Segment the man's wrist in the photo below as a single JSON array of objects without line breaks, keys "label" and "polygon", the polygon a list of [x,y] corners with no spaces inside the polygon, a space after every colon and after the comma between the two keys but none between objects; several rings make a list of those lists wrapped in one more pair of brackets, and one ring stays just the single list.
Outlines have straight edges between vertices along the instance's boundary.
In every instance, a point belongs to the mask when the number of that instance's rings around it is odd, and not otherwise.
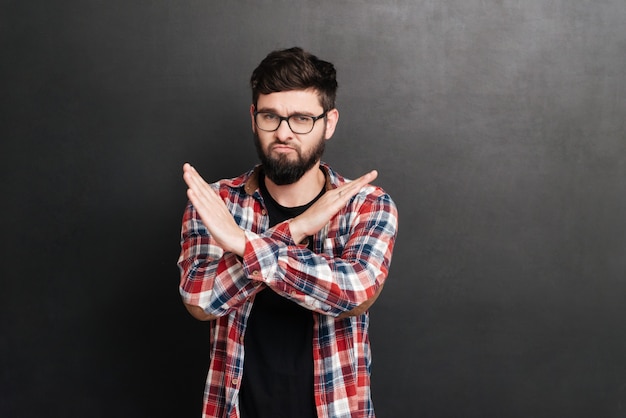
[{"label": "man's wrist", "polygon": [[298,244],[300,243],[306,238],[307,234],[301,230],[301,222],[297,218],[293,218],[288,221],[289,229],[292,238],[295,243]]},{"label": "man's wrist", "polygon": [[244,256],[247,240],[245,233],[241,228],[240,231],[235,240],[233,240],[233,244],[229,250],[233,253],[241,257],[243,257]]}]

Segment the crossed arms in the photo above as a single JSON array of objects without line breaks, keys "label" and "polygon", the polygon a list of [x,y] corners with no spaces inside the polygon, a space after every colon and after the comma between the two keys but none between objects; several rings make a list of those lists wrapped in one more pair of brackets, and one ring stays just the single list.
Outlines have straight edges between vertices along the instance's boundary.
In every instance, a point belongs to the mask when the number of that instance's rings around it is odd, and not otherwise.
[{"label": "crossed arms", "polygon": [[[187,163],[184,167],[184,179],[189,187],[188,196],[191,204],[187,209],[183,226],[183,247],[179,264],[181,271],[181,294],[188,310],[198,320],[211,320],[223,315],[249,298],[265,286],[313,311],[340,318],[364,313],[374,302],[380,293],[387,275],[397,228],[397,213],[392,201],[384,194],[372,199],[359,192],[378,175],[375,171],[326,192],[317,202],[301,215],[258,234],[239,226],[221,196]],[[352,214],[350,231],[339,253],[315,254],[299,243],[306,237],[314,235],[327,225],[329,221],[358,194],[354,201],[361,201],[358,211]]]}]

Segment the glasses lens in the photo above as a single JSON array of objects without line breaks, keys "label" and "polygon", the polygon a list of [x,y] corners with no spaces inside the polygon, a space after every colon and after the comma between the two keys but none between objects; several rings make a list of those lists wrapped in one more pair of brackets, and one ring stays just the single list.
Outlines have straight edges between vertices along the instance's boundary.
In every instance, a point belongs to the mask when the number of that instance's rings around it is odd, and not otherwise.
[{"label": "glasses lens", "polygon": [[294,133],[303,134],[309,133],[313,129],[314,121],[312,117],[300,115],[291,115],[288,120],[290,127]]},{"label": "glasses lens", "polygon": [[279,117],[271,113],[266,113],[260,112],[257,113],[255,118],[257,126],[262,130],[269,131],[273,131],[277,129],[281,121]]}]

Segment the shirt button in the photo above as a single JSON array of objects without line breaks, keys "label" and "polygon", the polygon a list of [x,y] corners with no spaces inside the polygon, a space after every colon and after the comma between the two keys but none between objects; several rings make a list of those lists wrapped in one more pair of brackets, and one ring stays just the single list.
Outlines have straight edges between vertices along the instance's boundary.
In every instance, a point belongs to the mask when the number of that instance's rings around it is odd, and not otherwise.
[{"label": "shirt button", "polygon": [[260,274],[261,273],[257,270],[256,270],[252,272],[252,275],[255,276],[259,276]]},{"label": "shirt button", "polygon": [[237,386],[238,382],[239,384],[239,379],[235,378],[232,379],[232,384],[233,386]]},{"label": "shirt button", "polygon": [[264,216],[267,215],[267,212],[264,208],[261,212],[263,216],[264,214]]}]

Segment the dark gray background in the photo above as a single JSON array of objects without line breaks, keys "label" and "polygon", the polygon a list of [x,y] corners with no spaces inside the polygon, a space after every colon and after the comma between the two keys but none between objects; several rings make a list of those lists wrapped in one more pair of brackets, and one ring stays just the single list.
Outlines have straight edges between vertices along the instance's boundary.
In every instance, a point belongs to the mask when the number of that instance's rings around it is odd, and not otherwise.
[{"label": "dark gray background", "polygon": [[0,413],[1,417],[199,417],[208,351],[207,325],[189,317],[178,297],[178,234],[186,196],[180,168],[190,160],[210,180],[237,175],[256,162],[250,134],[248,78],[253,68],[270,50],[299,45],[337,64],[341,121],[324,159],[351,178],[376,167],[381,173],[377,182],[393,196],[400,210],[400,231],[387,288],[371,312],[374,402],[379,417],[625,417],[626,409],[626,3],[622,0],[549,0],[205,1],[33,0],[0,3],[1,82],[1,252]]}]

